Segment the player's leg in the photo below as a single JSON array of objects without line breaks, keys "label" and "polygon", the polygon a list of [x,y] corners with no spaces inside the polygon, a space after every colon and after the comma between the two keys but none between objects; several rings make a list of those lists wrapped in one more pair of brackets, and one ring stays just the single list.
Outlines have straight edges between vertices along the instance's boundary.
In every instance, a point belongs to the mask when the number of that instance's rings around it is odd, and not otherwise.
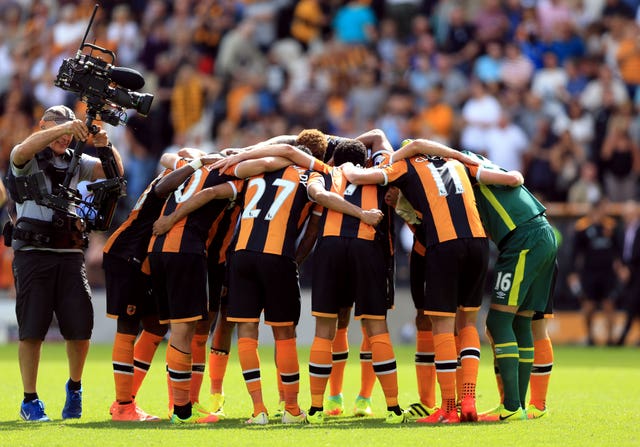
[{"label": "player's leg", "polygon": [[542,312],[535,312],[532,322],[532,328],[534,343],[534,358],[530,381],[530,397],[529,404],[527,408],[527,414],[529,418],[537,418],[542,417],[547,414],[547,407],[546,403],[548,387],[552,371],[554,357],[553,354],[553,347],[547,329],[547,320]]},{"label": "player's leg", "polygon": [[332,340],[336,332],[336,318],[332,316],[322,316],[316,315],[315,319],[316,323],[314,339],[311,346],[309,364],[309,377],[311,400],[311,405],[307,415],[308,423],[322,423],[323,419],[322,414],[324,410],[323,403],[326,387],[332,372]]},{"label": "player's leg", "polygon": [[192,357],[192,374],[190,392],[190,399],[195,409],[202,413],[209,413],[208,409],[201,405],[199,397],[202,383],[204,376],[206,364],[207,352],[206,346],[209,336],[211,327],[217,316],[217,311],[209,311],[207,319],[199,320],[196,325],[195,333],[192,339],[191,347]]},{"label": "player's leg", "polygon": [[436,409],[436,371],[435,373],[433,334],[430,318],[423,311],[423,302],[425,294],[425,275],[424,256],[413,249],[410,256],[410,289],[416,312],[415,322],[416,328],[416,352],[414,357],[419,402],[411,404],[408,410],[413,419],[423,418],[432,414]]},{"label": "player's leg", "polygon": [[372,350],[370,341],[365,327],[361,325],[362,338],[359,352],[361,377],[360,384],[360,390],[355,400],[353,412],[354,416],[373,416],[371,396],[377,379],[372,364]]},{"label": "player's leg", "polygon": [[229,287],[228,320],[237,324],[238,334],[238,357],[246,387],[253,404],[253,411],[251,416],[245,423],[263,425],[268,423],[268,412],[263,400],[261,382],[260,361],[258,353],[258,327],[262,310],[263,295],[260,282],[260,263],[257,253],[242,250],[234,253],[229,262]]},{"label": "player's leg", "polygon": [[223,406],[224,402],[223,380],[225,375],[230,353],[232,335],[235,324],[227,320],[227,308],[225,303],[221,308],[218,321],[215,327],[209,356],[209,366],[210,388],[211,400],[212,404],[211,411],[221,416],[224,416]]},{"label": "player's leg", "polygon": [[332,364],[331,375],[329,379],[329,384],[330,388],[329,395],[325,403],[325,414],[332,416],[336,416],[342,414],[344,410],[343,397],[342,391],[343,387],[344,373],[349,353],[348,331],[348,327],[350,319],[351,307],[346,307],[339,310],[337,322],[337,328],[332,344]]}]

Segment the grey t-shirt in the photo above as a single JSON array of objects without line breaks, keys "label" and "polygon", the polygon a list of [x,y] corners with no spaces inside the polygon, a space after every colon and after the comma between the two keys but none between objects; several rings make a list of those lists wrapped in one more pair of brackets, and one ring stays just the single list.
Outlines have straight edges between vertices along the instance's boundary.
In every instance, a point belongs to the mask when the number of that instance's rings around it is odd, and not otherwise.
[{"label": "grey t-shirt", "polygon": [[[22,203],[16,203],[16,209],[17,219],[24,217],[35,219],[48,222],[52,222],[54,211],[50,208],[39,205],[34,200],[27,200]],[[77,186],[80,181],[87,180],[91,180],[95,164],[101,161],[97,158],[86,154],[82,154],[76,173],[71,180],[69,187],[77,190]],[[16,167],[12,160],[10,166],[15,176],[24,176],[33,174],[41,170],[35,157],[20,168]],[[61,156],[54,155],[52,161],[55,167],[64,169],[68,168],[70,161],[66,160]],[[51,179],[45,175],[45,181],[48,193],[52,193],[52,186]],[[24,246],[19,249],[33,249],[36,247],[28,246]],[[75,212],[74,206],[70,205],[69,212]]]}]

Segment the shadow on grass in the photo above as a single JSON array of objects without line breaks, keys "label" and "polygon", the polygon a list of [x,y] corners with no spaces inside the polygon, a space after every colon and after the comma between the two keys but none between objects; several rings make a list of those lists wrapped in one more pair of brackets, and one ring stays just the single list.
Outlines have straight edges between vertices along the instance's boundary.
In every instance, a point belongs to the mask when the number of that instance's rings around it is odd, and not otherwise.
[{"label": "shadow on grass", "polygon": [[[84,430],[105,429],[118,429],[130,431],[165,430],[216,430],[223,429],[266,430],[272,431],[277,430],[323,430],[327,429],[334,430],[362,430],[388,429],[394,427],[394,425],[385,424],[382,418],[354,418],[342,417],[334,419],[330,419],[321,425],[297,424],[282,424],[278,419],[271,419],[267,425],[250,425],[244,424],[245,418],[228,418],[213,424],[171,425],[168,420],[164,420],[156,422],[114,422],[109,420],[84,422],[80,421],[54,421],[43,423],[29,423],[22,421],[8,421],[0,422],[0,431],[20,431],[37,429],[39,427],[46,429],[57,426],[62,426],[72,429]],[[430,427],[447,427],[446,423],[434,426],[412,422],[403,424],[398,424],[397,428],[408,429],[422,429]]]}]

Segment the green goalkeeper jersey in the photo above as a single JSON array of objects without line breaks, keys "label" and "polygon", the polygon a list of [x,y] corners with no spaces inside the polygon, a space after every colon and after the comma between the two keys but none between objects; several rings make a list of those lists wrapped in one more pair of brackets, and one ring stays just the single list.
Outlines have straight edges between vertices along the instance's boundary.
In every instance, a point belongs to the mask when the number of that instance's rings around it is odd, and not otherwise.
[{"label": "green goalkeeper jersey", "polygon": [[[546,209],[524,186],[514,187],[495,185],[484,185],[480,183],[476,179],[472,179],[478,210],[486,231],[494,242],[499,246],[502,239],[519,225],[528,221],[537,216],[541,215]],[[505,170],[480,155],[467,151],[461,151],[466,154],[477,158],[481,160],[482,169]]]}]

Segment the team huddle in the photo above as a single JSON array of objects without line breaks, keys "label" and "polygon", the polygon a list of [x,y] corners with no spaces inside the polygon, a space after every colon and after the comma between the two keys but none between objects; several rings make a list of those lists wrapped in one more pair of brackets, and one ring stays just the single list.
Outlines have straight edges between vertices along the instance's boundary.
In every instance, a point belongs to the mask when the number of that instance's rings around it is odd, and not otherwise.
[{"label": "team huddle", "polygon": [[[353,139],[326,135],[312,128],[295,135],[278,136],[252,147],[226,150],[214,156],[189,148],[161,157],[165,170],[143,192],[125,222],[113,233],[103,249],[108,316],[118,319],[112,358],[117,397],[110,409],[113,421],[159,421],[138,407],[135,397],[160,342],[171,328],[166,354],[171,422],[175,424],[215,423],[224,417],[222,384],[230,351],[232,329],[237,326],[237,354],[254,411],[245,423],[267,425],[270,413],[263,402],[257,332],[261,315],[273,331],[280,403],[277,413],[283,424],[322,424],[326,417],[344,412],[341,388],[348,347],[346,326],[351,312],[361,323],[363,338],[361,348],[362,384],[352,412],[357,416],[371,415],[371,393],[377,377],[386,399],[386,423],[399,424],[412,420],[425,424],[516,420],[546,416],[546,389],[554,357],[543,317],[551,314],[550,294],[555,276],[557,244],[541,204],[525,189],[520,172],[507,172],[477,154],[457,151],[429,140],[414,140],[395,151],[381,131],[373,130]],[[405,409],[399,406],[396,362],[386,320],[387,311],[393,307],[394,273],[394,212],[403,217],[415,235],[410,263],[412,295],[416,310],[416,372],[419,400]],[[493,296],[486,324],[492,344],[501,403],[483,414],[476,411],[476,383],[480,358],[480,340],[476,327],[488,267],[489,237],[498,247]],[[311,405],[306,411],[298,403],[300,370],[296,344],[296,328],[301,313],[298,267],[314,248],[311,294],[315,331],[308,364]],[[206,405],[198,398],[208,362],[211,401]],[[211,331],[213,335],[208,358],[206,346]],[[531,381],[529,405],[524,401]],[[436,403],[436,382],[442,399]]]}]

